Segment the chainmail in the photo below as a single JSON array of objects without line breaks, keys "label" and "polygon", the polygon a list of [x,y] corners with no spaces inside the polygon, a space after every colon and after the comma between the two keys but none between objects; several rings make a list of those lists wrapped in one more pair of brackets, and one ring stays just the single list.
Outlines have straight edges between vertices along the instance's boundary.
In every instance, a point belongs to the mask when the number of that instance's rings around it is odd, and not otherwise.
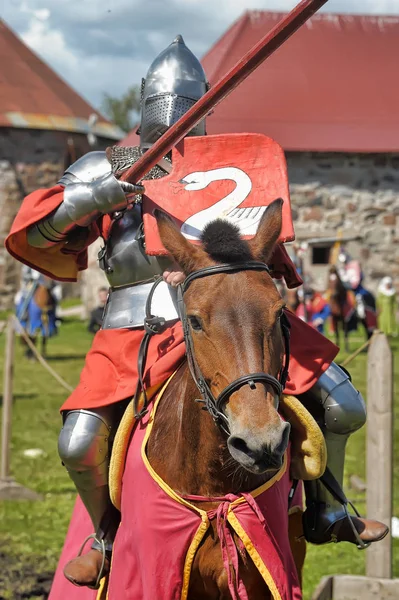
[{"label": "chainmail", "polygon": [[[131,167],[138,159],[142,157],[142,152],[139,146],[129,147],[115,146],[111,148],[111,154],[110,159],[112,171],[115,175],[119,175],[124,171]],[[156,164],[142,180],[151,180],[161,178],[167,174],[165,170]],[[171,163],[170,159],[167,156],[166,160]]]},{"label": "chainmail", "polygon": [[[142,152],[139,146],[130,147],[116,146],[112,146],[109,158],[111,164],[112,172],[117,176],[132,166],[138,159],[142,157]],[[152,180],[159,179],[168,174],[165,170],[158,165],[155,165],[143,178],[143,180]],[[143,200],[141,195],[136,195],[136,202],[139,203]],[[169,157],[164,158],[171,164],[171,161]]]}]

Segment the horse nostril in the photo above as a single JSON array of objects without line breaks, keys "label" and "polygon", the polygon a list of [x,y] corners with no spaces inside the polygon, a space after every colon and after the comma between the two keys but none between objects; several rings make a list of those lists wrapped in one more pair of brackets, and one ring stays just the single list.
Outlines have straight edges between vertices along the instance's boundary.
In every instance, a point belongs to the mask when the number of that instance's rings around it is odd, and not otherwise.
[{"label": "horse nostril", "polygon": [[246,454],[249,454],[250,452],[249,448],[246,442],[241,438],[234,436],[230,436],[229,440],[228,441],[229,446],[237,450]]},{"label": "horse nostril", "polygon": [[274,453],[282,455],[286,450],[288,446],[289,439],[291,427],[289,423],[285,422],[283,426],[283,429],[280,442],[279,443],[274,449]]}]

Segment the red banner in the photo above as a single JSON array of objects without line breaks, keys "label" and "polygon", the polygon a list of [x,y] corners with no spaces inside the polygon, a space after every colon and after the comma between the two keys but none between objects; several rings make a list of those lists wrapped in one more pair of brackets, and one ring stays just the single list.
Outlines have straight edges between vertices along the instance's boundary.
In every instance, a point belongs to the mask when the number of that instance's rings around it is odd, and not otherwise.
[{"label": "red banner", "polygon": [[145,181],[146,193],[143,200],[143,215],[147,254],[153,255],[166,254],[159,237],[155,218],[153,214],[155,208],[159,208],[170,214],[178,223],[182,232],[186,238],[195,243],[199,241],[203,229],[207,223],[218,218],[225,219],[238,227],[243,238],[249,239],[254,236],[262,216],[269,204],[278,198],[283,198],[283,224],[279,242],[293,241],[294,237],[290,203],[286,160],[282,148],[272,139],[260,134],[225,134],[221,135],[198,137],[187,137],[172,150],[172,172],[163,178],[155,180]]}]

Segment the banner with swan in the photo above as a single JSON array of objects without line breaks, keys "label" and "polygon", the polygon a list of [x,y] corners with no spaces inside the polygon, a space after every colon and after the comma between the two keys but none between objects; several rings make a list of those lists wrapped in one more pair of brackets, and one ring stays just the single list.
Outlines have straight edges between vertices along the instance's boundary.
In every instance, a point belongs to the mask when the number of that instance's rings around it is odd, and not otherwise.
[{"label": "banner with swan", "polygon": [[143,199],[143,215],[147,254],[153,255],[166,254],[159,237],[155,218],[153,214],[155,208],[160,208],[171,215],[180,225],[181,231],[187,239],[195,243],[199,241],[203,228],[211,221],[218,218],[225,219],[239,228],[243,237],[248,239],[255,235],[260,220],[270,203],[279,198],[284,199],[283,212],[283,224],[279,242],[285,242],[294,240],[294,233],[290,203],[286,160],[283,149],[272,139],[261,134],[243,133],[245,134],[227,134],[198,137],[187,137],[172,150],[172,170],[168,175],[160,179],[145,181],[145,195]]}]

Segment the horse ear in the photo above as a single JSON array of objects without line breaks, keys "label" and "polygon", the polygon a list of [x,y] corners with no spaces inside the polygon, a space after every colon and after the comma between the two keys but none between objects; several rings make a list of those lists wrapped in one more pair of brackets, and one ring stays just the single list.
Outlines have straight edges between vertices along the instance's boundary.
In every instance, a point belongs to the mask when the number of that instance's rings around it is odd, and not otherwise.
[{"label": "horse ear", "polygon": [[271,203],[263,215],[258,227],[256,235],[248,242],[254,257],[257,259],[267,263],[271,256],[280,234],[282,225],[282,212],[283,200],[280,198]]},{"label": "horse ear", "polygon": [[203,266],[206,261],[206,254],[202,249],[192,244],[182,235],[173,219],[163,211],[156,209],[154,213],[156,219],[161,240],[164,246],[179,265],[186,275]]}]

